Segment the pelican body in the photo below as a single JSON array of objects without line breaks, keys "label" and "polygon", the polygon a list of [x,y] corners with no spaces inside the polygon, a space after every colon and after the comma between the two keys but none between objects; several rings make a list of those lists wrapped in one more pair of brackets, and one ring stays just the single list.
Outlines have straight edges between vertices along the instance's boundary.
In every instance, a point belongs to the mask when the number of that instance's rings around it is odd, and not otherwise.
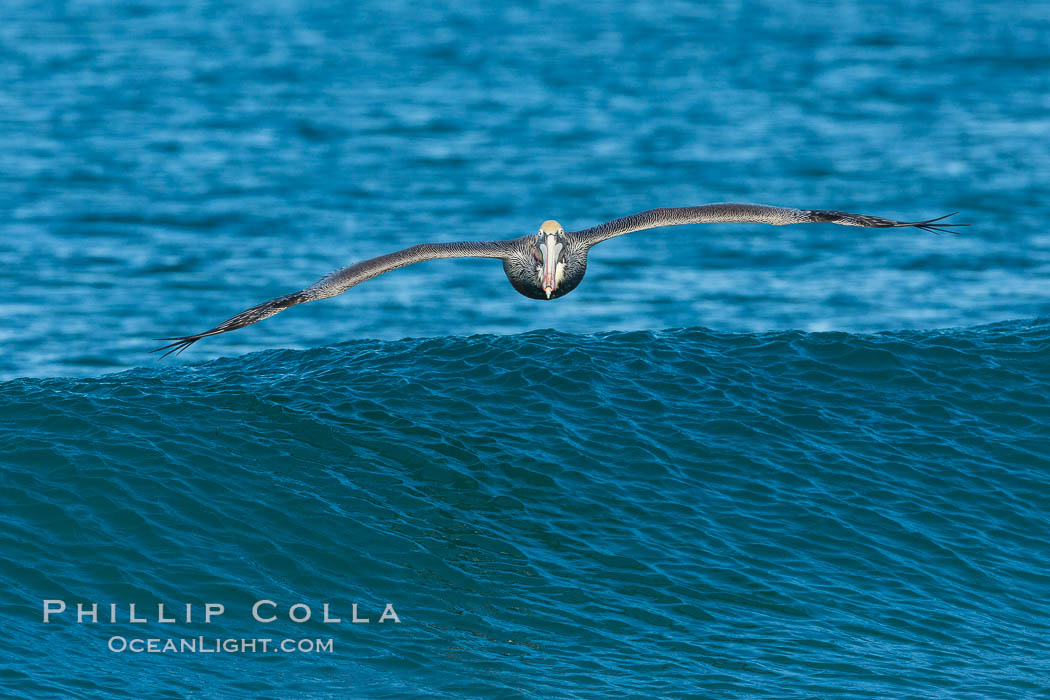
[{"label": "pelican body", "polygon": [[908,222],[831,210],[794,209],[755,204],[718,203],[692,207],[653,209],[575,232],[566,232],[556,220],[545,220],[536,234],[508,240],[423,244],[354,264],[327,275],[311,286],[252,307],[201,333],[161,339],[172,342],[153,351],[166,351],[163,356],[181,352],[202,338],[238,329],[274,315],[294,305],[338,295],[367,280],[404,266],[432,259],[460,257],[501,258],[506,276],[514,289],[526,297],[546,301],[565,296],[580,284],[586,271],[588,253],[593,246],[611,238],[633,232],[673,225],[735,222],[780,225],[814,222],[873,228],[912,227],[933,232],[953,232],[950,228],[967,225],[942,223],[949,215],[921,221]]},{"label": "pelican body", "polygon": [[566,295],[578,286],[586,270],[588,246],[582,245],[580,241],[566,235],[561,225],[555,220],[544,221],[533,241],[530,236],[522,239],[521,252],[517,255],[503,258],[504,271],[515,290],[529,298],[544,300],[553,299]]}]

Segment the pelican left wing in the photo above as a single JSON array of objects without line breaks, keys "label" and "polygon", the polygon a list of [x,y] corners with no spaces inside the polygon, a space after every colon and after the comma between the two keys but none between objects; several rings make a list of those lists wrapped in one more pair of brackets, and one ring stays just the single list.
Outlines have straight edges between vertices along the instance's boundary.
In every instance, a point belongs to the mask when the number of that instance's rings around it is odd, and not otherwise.
[{"label": "pelican left wing", "polygon": [[689,207],[652,209],[630,216],[617,219],[574,233],[588,246],[628,233],[660,227],[690,224],[721,223],[760,223],[774,225],[786,225],[813,222],[824,222],[842,225],[878,228],[897,227],[913,227],[932,232],[950,232],[953,227],[968,226],[966,224],[940,223],[950,215],[921,221],[905,222],[878,217],[831,210],[817,210],[797,209],[755,204],[726,202]]},{"label": "pelican left wing", "polygon": [[224,321],[208,331],[196,334],[156,339],[174,341],[150,352],[167,351],[160,357],[165,357],[173,353],[178,354],[202,338],[238,329],[270,317],[294,305],[335,296],[344,292],[356,285],[390,271],[412,264],[433,259],[463,257],[504,258],[513,251],[513,241],[490,241],[486,242],[469,242],[422,244],[354,264],[332,272],[305,289],[282,296],[252,307]]}]

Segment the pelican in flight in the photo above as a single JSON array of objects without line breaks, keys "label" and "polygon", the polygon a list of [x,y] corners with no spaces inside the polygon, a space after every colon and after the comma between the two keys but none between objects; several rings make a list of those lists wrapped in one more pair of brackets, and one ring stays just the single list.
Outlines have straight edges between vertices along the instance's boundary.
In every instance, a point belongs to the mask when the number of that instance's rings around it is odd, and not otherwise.
[{"label": "pelican in flight", "polygon": [[419,244],[396,252],[369,259],[332,272],[309,287],[254,306],[201,333],[161,339],[172,342],[152,352],[165,351],[162,357],[182,351],[203,338],[238,329],[270,317],[294,305],[336,296],[363,282],[390,271],[423,261],[442,258],[473,257],[502,259],[504,271],[515,290],[531,299],[550,300],[564,296],[576,288],[584,277],[589,248],[608,239],[632,232],[675,225],[736,222],[781,225],[815,222],[874,228],[913,227],[933,232],[951,232],[950,227],[967,226],[963,224],[938,223],[952,214],[922,221],[907,222],[830,210],[809,210],[740,203],[717,203],[691,207],[653,209],[575,232],[566,232],[556,220],[544,221],[537,234],[507,240]]}]

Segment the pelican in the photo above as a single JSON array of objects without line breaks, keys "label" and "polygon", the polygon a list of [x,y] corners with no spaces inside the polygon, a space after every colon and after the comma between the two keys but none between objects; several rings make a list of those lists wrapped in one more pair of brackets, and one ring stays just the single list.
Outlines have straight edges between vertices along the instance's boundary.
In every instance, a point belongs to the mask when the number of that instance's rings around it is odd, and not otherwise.
[{"label": "pelican", "polygon": [[586,271],[588,251],[596,244],[627,233],[676,225],[737,222],[782,225],[815,222],[874,228],[914,227],[925,231],[955,233],[949,229],[969,224],[939,223],[953,214],[920,221],[904,222],[878,217],[831,210],[810,210],[741,203],[714,203],[694,207],[660,208],[613,220],[577,232],[566,232],[556,220],[544,221],[536,234],[506,240],[419,244],[399,251],[362,261],[332,272],[309,287],[254,306],[201,333],[160,339],[172,342],[151,352],[166,351],[161,357],[181,352],[203,338],[235,330],[268,318],[294,305],[336,296],[363,282],[396,269],[431,259],[464,257],[501,258],[506,276],[515,290],[531,299],[550,300],[567,295],[579,285]]}]

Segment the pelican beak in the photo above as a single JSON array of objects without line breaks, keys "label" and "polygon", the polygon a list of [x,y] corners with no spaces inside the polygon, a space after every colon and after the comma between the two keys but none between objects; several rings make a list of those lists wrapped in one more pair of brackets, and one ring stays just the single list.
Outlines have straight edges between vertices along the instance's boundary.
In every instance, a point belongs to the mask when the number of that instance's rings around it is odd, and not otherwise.
[{"label": "pelican beak", "polygon": [[543,288],[549,300],[556,286],[556,277],[557,265],[562,248],[562,244],[558,242],[557,237],[552,234],[548,234],[540,245],[543,257]]}]

